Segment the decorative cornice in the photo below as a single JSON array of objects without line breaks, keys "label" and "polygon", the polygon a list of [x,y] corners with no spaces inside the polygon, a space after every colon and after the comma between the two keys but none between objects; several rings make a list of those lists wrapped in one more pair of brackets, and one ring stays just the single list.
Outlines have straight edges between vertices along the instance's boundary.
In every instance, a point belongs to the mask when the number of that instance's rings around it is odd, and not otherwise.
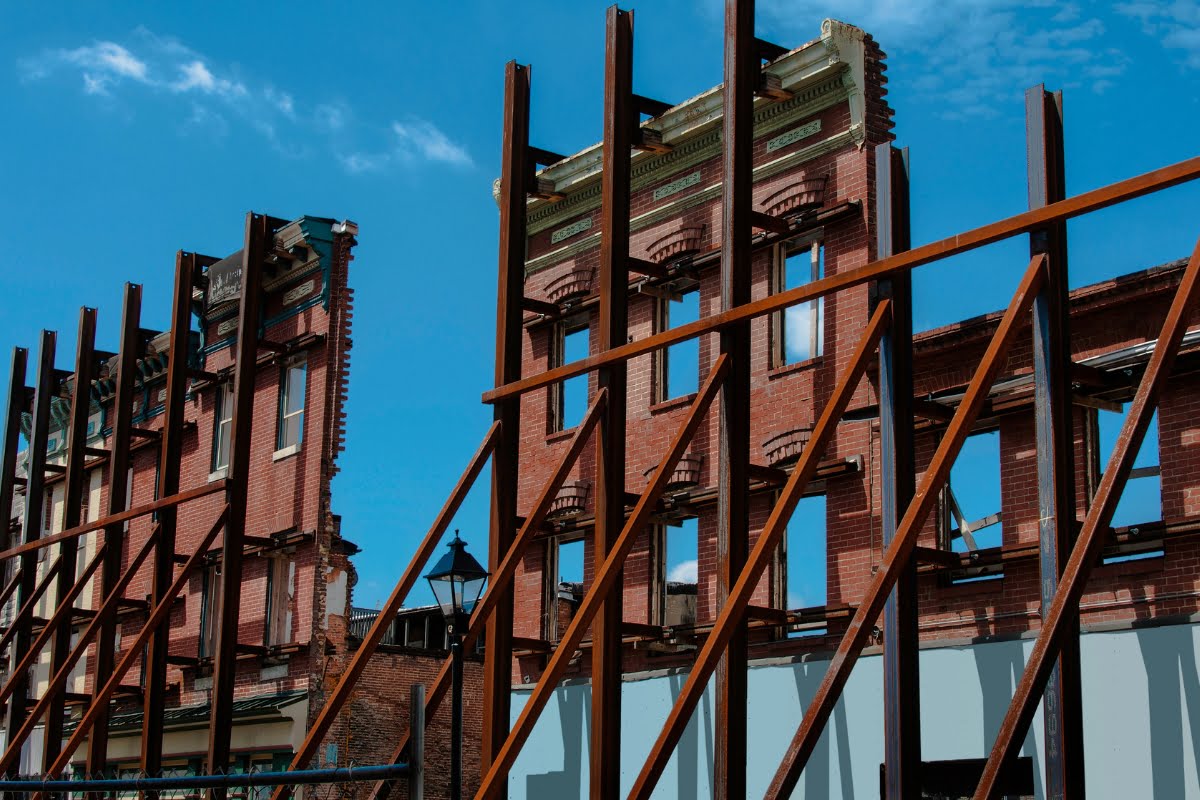
[{"label": "decorative cornice", "polygon": [[[631,173],[631,192],[636,192],[711,159],[721,152],[721,131],[715,125],[687,139],[676,143],[670,152],[662,154],[640,154],[634,158]],[[850,96],[842,77],[843,68],[839,66],[834,73],[798,91],[788,101],[768,103],[755,110],[755,137],[770,133],[846,100]],[[586,174],[576,174],[571,177],[571,184],[574,188],[563,200],[531,202],[527,211],[527,234],[533,235],[597,208],[600,200],[599,155]],[[556,191],[563,191],[565,186],[556,182]]]},{"label": "decorative cornice", "polygon": [[[760,181],[792,168],[797,165],[843,148],[855,141],[853,128],[849,128],[823,140],[756,167],[753,174],[754,181]],[[723,186],[718,182],[671,202],[665,203],[631,220],[630,231],[635,232],[654,225],[689,208],[705,203],[719,196]],[[568,258],[597,247],[600,239],[599,232],[577,239],[568,245],[528,260],[526,264],[526,274],[531,274],[553,266]]]}]

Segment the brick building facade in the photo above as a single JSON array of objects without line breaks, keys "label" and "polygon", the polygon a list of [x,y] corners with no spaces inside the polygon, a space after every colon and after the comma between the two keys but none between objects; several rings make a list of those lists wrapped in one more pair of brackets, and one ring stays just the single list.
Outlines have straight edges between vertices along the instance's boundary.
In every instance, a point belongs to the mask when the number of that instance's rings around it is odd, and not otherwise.
[{"label": "brick building facade", "polygon": [[[793,220],[793,236],[754,254],[752,299],[862,266],[877,258],[873,147],[892,140],[883,52],[862,30],[827,19],[820,36],[767,66],[793,99],[755,105],[754,209]],[[973,653],[980,675],[1020,674],[1020,648],[1040,627],[1037,483],[1030,332],[1018,341],[959,462],[918,544],[943,553],[921,565],[920,602],[923,684],[950,667],[952,651]],[[753,603],[787,614],[751,613],[751,773],[768,780],[805,703],[882,560],[878,366],[869,367]],[[1103,639],[1089,635],[1162,628],[1160,640],[1138,636],[1149,674],[1182,662],[1184,687],[1195,681],[1195,646],[1158,643],[1193,638],[1200,611],[1196,512],[1200,510],[1194,336],[1188,336],[1103,556],[1080,603],[1085,643],[1085,691],[1108,678],[1104,661],[1088,662],[1089,647],[1111,648],[1113,665],[1138,653],[1133,639]],[[625,623],[623,752],[630,752],[634,771],[660,728],[694,652],[716,617],[717,414],[714,406],[691,443],[653,520],[625,562],[623,592]],[[665,267],[667,276],[637,275],[628,288],[630,342],[720,311],[718,264],[721,215],[720,86],[652,119],[669,152],[634,154],[630,255]],[[752,321],[751,463],[763,467],[751,473],[751,543],[770,513],[782,475],[795,463],[870,317],[871,286],[858,286]],[[1071,312],[1078,516],[1083,518],[1181,274],[1180,261],[1072,291]],[[540,171],[552,194],[529,203],[526,296],[559,305],[560,313],[526,318],[521,375],[532,376],[596,353],[600,145]],[[546,643],[515,652],[513,705],[519,708],[595,572],[592,542],[595,441],[585,446],[537,544],[526,552],[515,582],[516,636]],[[718,355],[717,333],[628,361],[626,489],[632,507]],[[1001,316],[997,313],[917,334],[914,345],[918,473],[926,467]],[[526,747],[508,785],[514,797],[583,792],[587,784],[587,718],[568,709],[585,698],[589,664],[588,640]],[[850,796],[878,785],[878,679],[852,683],[806,774],[807,796]],[[519,514],[527,514],[598,386],[593,372],[522,396]],[[985,756],[1007,701],[973,685],[971,698],[956,709],[935,687],[922,687],[929,718],[954,720],[926,751],[930,760]],[[698,711],[662,785],[703,795],[712,773],[711,706]],[[1164,732],[1154,697],[1131,724],[1151,739],[1190,738],[1187,721]],[[1105,755],[1124,729],[1118,724],[1089,740],[1089,780],[1109,780]],[[681,580],[695,585],[693,618],[670,613]],[[791,593],[795,576],[815,569],[823,575],[808,592]],[[962,502],[960,496],[995,497],[988,507]],[[1143,770],[1112,779],[1152,782]],[[1024,752],[1036,756],[1038,722]],[[867,655],[880,653],[879,631]]]}]

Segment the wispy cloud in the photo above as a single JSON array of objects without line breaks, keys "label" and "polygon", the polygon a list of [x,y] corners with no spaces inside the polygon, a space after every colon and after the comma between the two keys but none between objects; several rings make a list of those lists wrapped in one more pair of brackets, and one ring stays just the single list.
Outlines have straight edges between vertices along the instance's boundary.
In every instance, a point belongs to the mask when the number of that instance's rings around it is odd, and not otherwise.
[{"label": "wispy cloud", "polygon": [[1046,0],[816,0],[762,0],[759,10],[765,29],[782,39],[799,41],[812,35],[813,20],[828,16],[856,25],[872,34],[893,61],[903,60],[905,69],[891,71],[893,88],[902,88],[937,108],[937,113],[948,118],[995,116],[1007,107],[1017,108],[1024,88],[1043,81],[1067,88],[1080,86],[1102,93],[1124,69],[1128,59],[1118,49],[1104,45],[1105,27],[1090,5]]},{"label": "wispy cloud", "polygon": [[1158,1],[1152,0],[1138,0],[1134,2],[1119,3],[1114,7],[1119,14],[1139,20],[1145,33],[1160,40],[1164,47],[1183,51],[1185,64],[1190,68],[1200,69],[1200,3],[1183,0]]},{"label": "wispy cloud", "polygon": [[412,119],[405,122],[393,122],[391,126],[392,140],[388,148],[375,152],[356,151],[340,154],[340,159],[347,170],[352,173],[363,173],[384,170],[396,164],[409,164],[417,162],[425,162],[465,168],[473,166],[473,161],[465,148],[454,142],[431,122],[419,119]]},{"label": "wispy cloud", "polygon": [[352,108],[337,99],[306,103],[276,84],[242,77],[236,65],[221,65],[173,37],[161,36],[143,27],[134,31],[126,41],[97,41],[79,47],[50,49],[17,60],[18,71],[27,83],[47,84],[63,76],[78,78],[83,94],[103,98],[106,103],[127,105],[184,102],[187,124],[179,128],[183,134],[202,129],[209,138],[222,138],[237,126],[257,133],[275,152],[293,159],[312,154],[314,141],[321,143],[348,172],[355,174],[426,164],[473,167],[472,159],[464,147],[430,121],[418,117],[388,124],[356,120]]},{"label": "wispy cloud", "polygon": [[672,567],[668,573],[667,580],[671,582],[690,583],[696,583],[698,579],[698,560],[688,560],[679,563]]}]

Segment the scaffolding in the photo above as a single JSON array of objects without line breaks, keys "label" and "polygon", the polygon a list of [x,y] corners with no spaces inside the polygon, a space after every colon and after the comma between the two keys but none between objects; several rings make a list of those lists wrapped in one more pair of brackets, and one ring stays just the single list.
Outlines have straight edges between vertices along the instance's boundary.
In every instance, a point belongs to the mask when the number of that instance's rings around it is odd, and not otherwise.
[{"label": "scaffolding", "polygon": [[[597,353],[535,375],[520,374],[523,313],[547,305],[524,297],[527,199],[546,193],[534,170],[562,159],[530,144],[530,69],[513,61],[505,68],[495,388],[484,395],[495,419],[292,759],[290,770],[307,769],[468,492],[491,460],[490,585],[472,615],[464,647],[485,638],[483,772],[477,798],[506,797],[509,772],[590,629],[591,709],[590,796],[617,798],[621,772],[621,574],[626,557],[649,520],[687,446],[707,414],[719,415],[717,600],[720,611],[628,796],[648,799],[711,677],[716,678],[715,781],[719,797],[745,796],[747,627],[753,592],[865,373],[878,368],[884,555],[770,784],[769,799],[790,796],[878,619],[884,620],[885,797],[918,797],[922,788],[916,580],[918,564],[940,556],[917,547],[917,538],[1016,338],[1032,328],[1040,526],[1041,628],[989,757],[977,769],[976,799],[999,797],[1039,701],[1045,701],[1049,796],[1082,797],[1083,769],[1078,603],[1179,347],[1200,286],[1200,244],[1190,258],[1083,526],[1075,531],[1066,221],[1200,177],[1200,157],[1070,197],[1065,193],[1061,94],[1035,87],[1026,93],[1029,210],[916,248],[910,245],[907,154],[889,143],[876,147],[876,261],[753,301],[749,295],[749,257],[796,231],[793,222],[752,210],[753,98],[780,99],[762,67],[785,50],[755,37],[753,0],[726,0],[719,313],[632,342],[627,337],[627,295],[630,273],[652,274],[656,266],[629,255],[631,151],[658,145],[638,120],[668,107],[633,92],[633,15],[614,6],[607,13]],[[225,577],[209,738],[209,766],[226,763],[246,499],[249,393],[237,391],[230,476],[213,484],[183,491],[178,485],[179,412],[187,370],[181,359],[171,359],[159,502],[126,510],[116,490],[105,518],[0,551],[21,566],[3,594],[17,593],[23,608],[10,629],[16,653],[32,649],[29,605],[37,599],[32,560],[37,549],[103,529],[105,546],[89,570],[100,570],[106,601],[75,648],[67,647],[69,604],[49,621],[36,644],[53,637],[55,678],[27,716],[20,669],[2,691],[10,700],[10,736],[0,773],[11,771],[21,743],[39,718],[61,726],[63,682],[81,652],[98,635],[101,663],[112,664],[112,614],[133,565],[119,570],[121,521],[159,511],[159,525],[137,559],[155,558],[154,607],[131,653],[148,643],[152,673],[147,683],[143,767],[150,774],[159,766],[165,613],[202,552],[224,528]],[[754,547],[748,545],[750,321],[794,305],[865,285],[874,287],[873,311]],[[913,449],[912,270],[1019,235],[1029,237],[1031,258],[926,472],[917,481]],[[510,725],[514,575],[587,440],[597,442],[595,545],[599,569],[515,723]],[[632,359],[711,332],[719,335],[720,351],[646,486],[630,503],[625,491],[626,364]],[[520,402],[524,394],[596,371],[599,389],[532,507],[518,517]],[[267,218],[247,218],[237,356],[237,386],[250,377],[259,344],[253,317]],[[46,774],[59,775],[89,729],[89,765],[104,764],[104,716],[132,656],[115,665],[61,753],[47,734]],[[114,487],[123,478],[132,431],[127,402],[138,339],[138,291],[127,288],[114,450],[108,454]],[[227,500],[210,533],[172,582],[173,513],[179,503],[221,491]],[[50,395],[54,392],[53,337],[48,333],[40,353],[26,513],[38,513]],[[0,504],[12,496],[17,423],[26,401],[24,350],[14,355]],[[197,257],[181,252],[177,266],[172,353],[181,352]],[[79,497],[86,412],[73,406],[67,487]],[[94,313],[83,310],[76,376],[92,374]],[[431,719],[450,688],[449,659],[428,692],[423,718]],[[64,593],[83,579],[65,554],[53,575]],[[404,763],[415,732],[398,736],[391,763]],[[380,779],[370,797],[385,798],[391,785]]]}]

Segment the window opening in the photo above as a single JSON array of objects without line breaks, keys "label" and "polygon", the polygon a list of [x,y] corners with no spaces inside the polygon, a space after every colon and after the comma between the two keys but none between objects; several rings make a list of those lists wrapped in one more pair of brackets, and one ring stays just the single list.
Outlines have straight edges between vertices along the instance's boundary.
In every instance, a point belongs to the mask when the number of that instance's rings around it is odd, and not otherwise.
[{"label": "window opening", "polygon": [[952,467],[950,476],[941,494],[941,514],[939,536],[941,549],[963,552],[1002,546],[1003,538],[1000,457],[1000,436],[997,430],[971,434],[965,441]]},{"label": "window opening", "polygon": [[[773,338],[773,365],[777,367],[802,362],[822,355],[824,340],[824,297],[792,305],[775,313],[772,318]],[[778,293],[812,283],[824,276],[824,251],[821,241],[810,242],[782,244],[776,251],[771,288],[772,293]]]},{"label": "window opening", "polygon": [[[787,525],[784,537],[781,541],[778,559],[780,578],[777,582],[775,605],[794,612],[802,609],[827,605],[827,564],[828,560],[826,502],[825,495],[814,495],[801,498]],[[828,626],[822,624],[804,623],[786,626],[787,638],[825,635]]]},{"label": "window opening", "polygon": [[[1157,410],[1152,417],[1113,516],[1111,526],[1116,528],[1133,527],[1162,520],[1158,417]],[[1123,403],[1120,414],[1104,410],[1097,412],[1098,438],[1098,449],[1094,451],[1099,471],[1106,470],[1121,430],[1127,418],[1129,405]],[[1105,557],[1101,563],[1108,564],[1158,557],[1164,554],[1160,541],[1157,546],[1147,543],[1133,543],[1123,552]]]},{"label": "window opening", "polygon": [[216,392],[214,441],[212,467],[213,472],[228,468],[232,418],[233,414],[233,397],[232,386],[227,383],[219,386]]},{"label": "window opening", "polygon": [[560,641],[582,600],[583,592],[585,547],[583,538],[566,539],[554,538],[547,540],[546,572],[547,605],[545,638],[551,641]]},{"label": "window opening", "polygon": [[[699,383],[699,338],[695,337],[659,350],[655,354],[656,373],[654,382],[655,402],[660,402],[698,392]],[[689,281],[685,287],[676,282],[675,288],[657,299],[655,327],[656,334],[700,320],[700,297],[698,281]]]},{"label": "window opening", "polygon": [[[551,421],[551,432],[565,430],[577,426],[582,420],[587,408],[589,375],[585,373],[565,380],[555,385],[552,390]],[[590,344],[590,333],[587,314],[583,314],[555,325],[552,333],[551,354],[551,369],[586,358],[589,354]]]},{"label": "window opening", "polygon": [[698,577],[698,518],[687,518],[675,525],[668,524],[655,526],[652,530],[655,564],[655,592],[652,623],[657,625],[674,626],[694,625],[696,621],[696,612]]},{"label": "window opening", "polygon": [[306,360],[302,357],[285,364],[282,372],[278,418],[276,451],[292,447],[297,447],[301,444],[303,436],[304,410],[306,386]]}]

